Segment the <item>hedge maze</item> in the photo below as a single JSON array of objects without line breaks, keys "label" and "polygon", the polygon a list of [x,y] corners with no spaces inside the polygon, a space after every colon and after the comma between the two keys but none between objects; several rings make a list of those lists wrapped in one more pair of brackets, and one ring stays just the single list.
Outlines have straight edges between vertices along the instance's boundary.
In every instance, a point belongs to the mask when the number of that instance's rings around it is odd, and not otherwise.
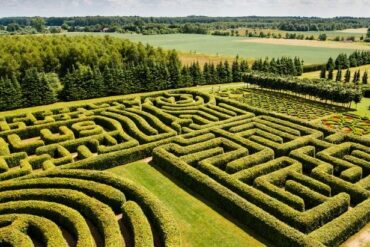
[{"label": "hedge maze", "polygon": [[32,246],[36,236],[41,236],[37,240],[48,246],[119,246],[124,242],[129,246],[181,246],[180,235],[170,214],[150,192],[125,179],[103,171],[97,171],[151,157],[153,166],[158,167],[231,215],[242,224],[248,226],[278,246],[337,246],[370,222],[370,140],[364,137],[348,135],[292,117],[266,111],[232,100],[188,90],[143,94],[119,100],[3,117],[0,121],[0,243],[9,246]]},{"label": "hedge maze", "polygon": [[242,87],[240,88],[230,89],[225,92],[214,92],[217,96],[233,99],[251,106],[257,107],[269,111],[285,114],[307,120],[312,120],[336,113],[345,112],[349,111],[346,108],[313,101],[310,101],[300,97],[295,97],[291,95],[253,88]]}]

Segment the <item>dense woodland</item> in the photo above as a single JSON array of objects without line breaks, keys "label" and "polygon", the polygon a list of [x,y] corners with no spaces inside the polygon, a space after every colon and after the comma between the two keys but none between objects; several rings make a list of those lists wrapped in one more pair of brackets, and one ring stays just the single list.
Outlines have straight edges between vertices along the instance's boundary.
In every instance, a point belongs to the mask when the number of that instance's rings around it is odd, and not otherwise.
[{"label": "dense woodland", "polygon": [[[35,31],[40,32],[40,27],[44,26],[53,27],[50,32],[60,32],[62,29],[70,31],[100,32],[104,30],[108,32],[133,32],[145,34],[195,33],[200,34],[210,33],[216,30],[215,34],[221,34],[226,35],[227,33],[218,30],[245,28],[267,28],[278,29],[286,31],[329,31],[340,30],[348,28],[370,27],[370,18],[339,17],[333,18],[299,17],[259,17],[255,16],[243,17],[213,17],[199,16],[177,17],[139,17],[135,16],[125,17],[113,17],[91,16],[89,17],[52,17],[48,18],[34,17],[9,17],[0,19],[0,29],[6,30],[12,32],[21,30],[26,33]],[[33,27],[32,31],[25,27]]]},{"label": "dense woodland", "polygon": [[62,100],[74,100],[150,91],[184,87],[206,84],[228,83],[234,81],[242,81],[241,77],[248,69],[248,63],[237,58],[231,64],[227,61],[218,64],[206,63],[202,69],[198,63],[194,63],[189,66],[182,66],[176,51],[167,51],[147,45],[133,43],[129,41],[107,36],[98,38],[90,36],[67,37],[68,36],[5,36],[0,38],[0,110],[4,110],[27,106],[47,104]]}]

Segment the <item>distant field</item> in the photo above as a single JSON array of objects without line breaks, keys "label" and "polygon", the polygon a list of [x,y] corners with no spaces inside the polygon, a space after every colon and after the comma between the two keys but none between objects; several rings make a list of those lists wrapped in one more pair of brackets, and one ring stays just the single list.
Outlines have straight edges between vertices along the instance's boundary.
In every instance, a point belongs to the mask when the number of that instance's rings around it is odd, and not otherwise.
[{"label": "distant field", "polygon": [[[234,56],[238,55],[245,58],[258,58],[271,57],[292,56],[290,57],[298,56],[304,60],[306,65],[307,64],[325,63],[330,56],[335,57],[342,52],[351,53],[357,49],[329,48],[285,45],[281,44],[269,44],[240,42],[246,39],[245,37],[223,37],[207,35],[185,34],[159,35],[153,35],[123,34],[108,34],[110,35],[130,39],[130,40],[139,42],[148,43],[154,46],[159,46],[168,49],[176,49],[182,52],[188,53],[189,52],[200,54],[227,56]],[[70,33],[67,35],[81,35],[81,33]],[[103,33],[96,33],[92,35],[107,35]]]},{"label": "distant field", "polygon": [[[275,34],[281,34],[284,38],[286,33],[289,33],[302,34],[305,36],[310,36],[312,35],[317,39],[320,34],[325,33],[329,39],[332,39],[338,36],[346,38],[346,37],[353,36],[358,40],[359,40],[361,36],[366,35],[367,29],[367,28],[350,29],[346,29],[337,31],[310,31],[306,32],[298,31],[285,31],[274,29],[267,29],[239,28],[241,29],[237,29],[240,35],[245,35],[245,31],[251,32],[255,32],[258,34],[261,32]],[[232,30],[228,30],[226,31],[230,31]],[[225,31],[227,30],[222,30]]]},{"label": "distant field", "polygon": [[248,38],[244,40],[241,42],[254,43],[266,44],[279,45],[299,46],[314,47],[315,47],[343,49],[353,49],[370,50],[370,46],[357,43],[350,42],[346,42],[324,41],[326,42],[315,40],[308,40],[286,39],[282,39],[268,38],[264,39],[258,38]]}]

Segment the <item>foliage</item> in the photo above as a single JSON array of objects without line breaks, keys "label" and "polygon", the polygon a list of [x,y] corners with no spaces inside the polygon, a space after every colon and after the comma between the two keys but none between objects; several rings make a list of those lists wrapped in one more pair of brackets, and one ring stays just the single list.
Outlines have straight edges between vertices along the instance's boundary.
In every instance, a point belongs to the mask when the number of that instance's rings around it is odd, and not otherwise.
[{"label": "foliage", "polygon": [[361,101],[362,93],[360,90],[353,88],[344,86],[331,82],[327,80],[317,79],[312,80],[308,79],[300,79],[292,77],[279,77],[273,74],[252,73],[244,75],[244,81],[248,83],[271,89],[288,91],[297,93],[303,95],[308,95],[316,97],[321,99],[330,100],[334,102],[343,103],[349,103],[353,101],[357,103]]},{"label": "foliage", "polygon": [[296,57],[294,59],[287,57],[283,57],[281,58],[276,58],[278,59],[272,58],[270,61],[267,57],[265,60],[260,59],[256,60],[252,66],[252,70],[279,74],[282,75],[288,75],[297,76],[302,75],[303,71],[303,61]]}]

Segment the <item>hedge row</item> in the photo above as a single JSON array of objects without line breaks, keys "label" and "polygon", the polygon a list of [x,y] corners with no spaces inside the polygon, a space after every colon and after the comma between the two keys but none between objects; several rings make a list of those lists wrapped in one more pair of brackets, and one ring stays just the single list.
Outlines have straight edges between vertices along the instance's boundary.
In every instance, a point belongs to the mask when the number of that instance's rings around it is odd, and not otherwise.
[{"label": "hedge row", "polygon": [[162,246],[174,247],[181,246],[180,236],[176,225],[171,215],[160,201],[153,196],[149,191],[136,185],[129,180],[114,175],[110,173],[87,170],[81,170],[65,169],[55,170],[56,169],[50,171],[30,176],[35,178],[42,177],[48,177],[52,178],[56,177],[65,178],[73,178],[91,181],[108,185],[120,191],[125,195],[127,200],[135,201],[141,208],[149,221],[153,227],[154,232],[158,234],[160,242]]},{"label": "hedge row", "polygon": [[223,186],[215,181],[179,159],[173,159],[174,156],[169,154],[162,147],[155,150],[153,157],[153,163],[158,166],[172,176],[182,181],[185,185],[190,187],[197,192],[204,196],[213,203],[229,213],[245,225],[252,227],[259,233],[263,235],[276,244],[282,246],[322,246],[322,244],[313,239],[309,238],[303,234],[278,220],[257,206],[252,204],[231,190]]}]

